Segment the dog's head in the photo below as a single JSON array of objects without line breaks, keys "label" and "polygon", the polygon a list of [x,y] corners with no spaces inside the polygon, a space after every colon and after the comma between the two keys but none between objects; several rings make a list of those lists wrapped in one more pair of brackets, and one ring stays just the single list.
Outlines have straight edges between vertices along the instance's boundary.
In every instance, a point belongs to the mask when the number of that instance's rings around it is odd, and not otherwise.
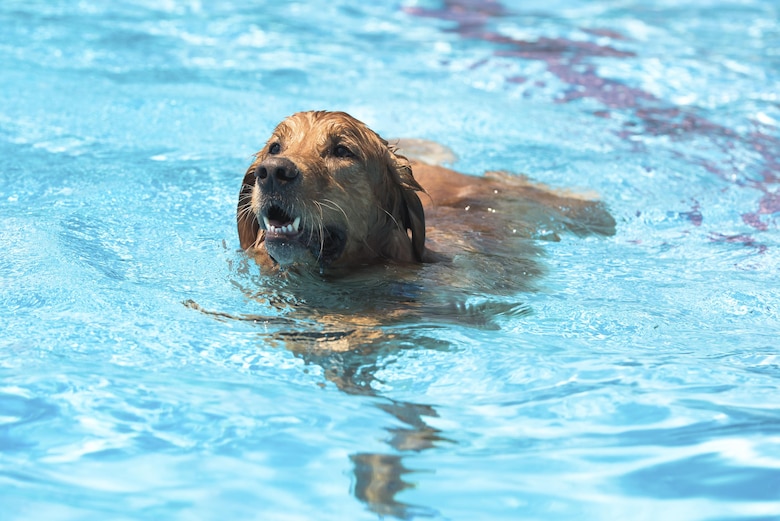
[{"label": "dog's head", "polygon": [[298,112],[280,123],[245,174],[238,202],[237,221],[241,247],[264,250],[273,261],[282,266],[297,264],[324,267],[332,265],[349,266],[387,259],[409,262],[421,262],[424,254],[425,230],[423,207],[416,193],[423,190],[413,177],[411,168],[405,157],[396,154],[388,143],[362,123],[344,112]]}]

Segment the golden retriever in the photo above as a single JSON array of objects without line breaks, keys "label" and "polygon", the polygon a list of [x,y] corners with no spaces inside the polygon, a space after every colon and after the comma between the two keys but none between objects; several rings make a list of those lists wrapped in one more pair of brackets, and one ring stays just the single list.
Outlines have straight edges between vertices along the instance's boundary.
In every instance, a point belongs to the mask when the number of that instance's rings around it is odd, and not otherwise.
[{"label": "golden retriever", "polygon": [[367,265],[389,262],[407,264],[451,262],[462,252],[512,255],[504,243],[518,239],[558,239],[559,232],[614,234],[615,221],[600,202],[556,192],[529,182],[526,178],[492,171],[481,177],[461,174],[447,168],[409,160],[364,124],[344,112],[313,111],[296,113],[279,124],[244,176],[237,207],[237,224],[241,247],[253,255],[265,272],[293,267],[345,273]]}]

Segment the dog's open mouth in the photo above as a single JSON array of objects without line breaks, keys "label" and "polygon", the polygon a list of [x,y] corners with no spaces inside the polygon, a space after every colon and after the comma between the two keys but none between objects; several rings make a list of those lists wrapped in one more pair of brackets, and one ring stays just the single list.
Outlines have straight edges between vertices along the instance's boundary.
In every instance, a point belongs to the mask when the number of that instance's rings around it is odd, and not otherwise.
[{"label": "dog's open mouth", "polygon": [[301,217],[291,215],[284,209],[276,205],[273,205],[262,213],[262,219],[265,226],[266,234],[266,240],[271,240],[278,238],[289,239],[301,234]]},{"label": "dog's open mouth", "polygon": [[302,217],[273,203],[259,214],[265,229],[265,239],[266,249],[273,260],[283,266],[295,264],[309,264],[313,261],[321,268],[328,266],[340,256],[346,244],[346,234],[344,230],[335,226],[316,226],[311,230],[304,229]]}]

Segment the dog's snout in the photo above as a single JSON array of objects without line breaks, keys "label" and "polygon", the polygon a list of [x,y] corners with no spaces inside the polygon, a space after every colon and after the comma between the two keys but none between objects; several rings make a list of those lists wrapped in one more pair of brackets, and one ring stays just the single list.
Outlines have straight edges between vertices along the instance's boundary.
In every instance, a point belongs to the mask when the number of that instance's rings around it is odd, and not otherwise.
[{"label": "dog's snout", "polygon": [[255,170],[255,175],[260,182],[270,186],[282,186],[296,180],[299,176],[299,171],[295,164],[289,159],[280,157],[268,157],[259,164]]}]

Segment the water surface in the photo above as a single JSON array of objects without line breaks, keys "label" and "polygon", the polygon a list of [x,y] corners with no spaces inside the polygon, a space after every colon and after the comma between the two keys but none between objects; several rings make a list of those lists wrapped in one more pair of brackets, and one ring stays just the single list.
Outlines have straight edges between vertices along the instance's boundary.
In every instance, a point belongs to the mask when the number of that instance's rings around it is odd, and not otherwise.
[{"label": "water surface", "polygon": [[[315,3],[139,2],[4,2],[0,8],[0,158],[0,501],[4,519],[578,519],[718,520],[780,518],[780,298],[777,291],[780,154],[780,13],[773,2],[548,2],[530,7],[490,1],[407,1],[374,6],[345,1]],[[386,299],[372,300],[371,286],[329,316],[312,316],[316,304],[265,280],[240,251],[235,230],[235,204],[243,172],[276,123],[292,112],[313,109],[347,110],[386,137],[415,137],[444,143],[458,155],[452,167],[478,176],[487,169],[522,173],[551,186],[599,193],[619,223],[615,237],[562,237],[559,242],[539,241],[544,277],[514,294],[454,291],[454,307],[380,324],[355,322],[368,305],[381,312],[413,300],[420,287],[415,281],[382,285]],[[317,281],[339,303],[350,286]]]}]

